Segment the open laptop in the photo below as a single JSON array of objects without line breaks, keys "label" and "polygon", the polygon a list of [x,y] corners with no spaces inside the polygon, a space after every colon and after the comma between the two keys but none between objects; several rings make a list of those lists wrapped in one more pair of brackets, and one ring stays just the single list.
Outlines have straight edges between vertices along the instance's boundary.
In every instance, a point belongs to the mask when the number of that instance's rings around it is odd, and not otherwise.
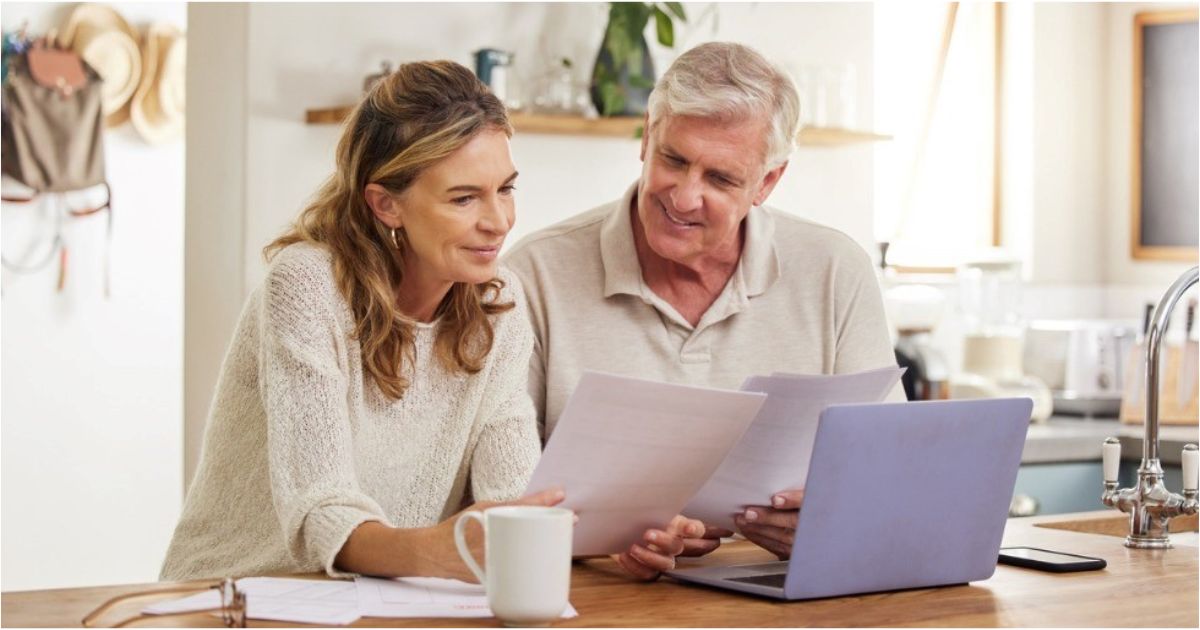
[{"label": "open laptop", "polygon": [[790,562],[682,568],[667,573],[678,580],[787,600],[804,599],[964,583],[987,579],[994,573],[1033,404],[1027,398],[842,405],[829,406],[820,417]]}]

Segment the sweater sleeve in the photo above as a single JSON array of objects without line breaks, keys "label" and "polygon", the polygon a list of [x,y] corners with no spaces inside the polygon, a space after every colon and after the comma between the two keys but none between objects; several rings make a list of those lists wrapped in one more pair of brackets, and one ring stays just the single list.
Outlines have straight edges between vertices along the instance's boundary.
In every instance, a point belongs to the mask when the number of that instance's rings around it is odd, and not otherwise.
[{"label": "sweater sleeve", "polygon": [[504,294],[516,304],[515,308],[498,316],[493,362],[481,407],[483,428],[471,458],[472,493],[476,501],[500,501],[518,498],[524,491],[540,456],[540,446],[534,409],[526,384],[534,342],[522,294],[515,276],[509,274],[504,277],[510,289]]},{"label": "sweater sleeve", "polygon": [[327,258],[312,251],[293,252],[294,247],[282,252],[266,279],[263,296],[260,365],[262,400],[267,419],[267,445],[273,503],[286,546],[296,563],[308,570],[324,569],[332,578],[352,575],[334,569],[333,562],[353,530],[365,521],[377,521],[389,524],[379,504],[360,489],[354,468],[353,447],[347,400],[348,385],[337,315],[337,296]]}]

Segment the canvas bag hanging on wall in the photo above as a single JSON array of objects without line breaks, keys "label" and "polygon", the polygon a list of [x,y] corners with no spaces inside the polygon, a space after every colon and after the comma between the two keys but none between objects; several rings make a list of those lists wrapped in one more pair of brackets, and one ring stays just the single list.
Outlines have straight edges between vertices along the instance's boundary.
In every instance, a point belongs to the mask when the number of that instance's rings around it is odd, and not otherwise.
[{"label": "canvas bag hanging on wall", "polygon": [[[3,88],[3,121],[0,137],[3,154],[3,173],[33,190],[36,194],[29,198],[3,197],[6,202],[31,202],[44,193],[65,193],[104,185],[106,200],[97,207],[65,210],[66,214],[78,217],[108,209],[107,231],[110,238],[112,225],[111,192],[106,180],[102,132],[103,127],[101,79],[76,53],[52,47],[46,40],[40,40],[12,59]],[[59,265],[58,290],[64,288],[68,256],[61,232],[61,214],[49,255],[35,265],[16,264],[4,258],[4,266],[12,271],[29,272],[40,270],[58,254]],[[108,258],[105,254],[105,294],[109,295]],[[60,199],[58,212],[63,212],[66,200]]]},{"label": "canvas bag hanging on wall", "polygon": [[3,173],[38,192],[64,192],[80,190],[106,183],[102,135],[101,82],[97,74],[73,52],[52,48],[42,41],[14,59],[3,90],[4,103],[3,126]]}]

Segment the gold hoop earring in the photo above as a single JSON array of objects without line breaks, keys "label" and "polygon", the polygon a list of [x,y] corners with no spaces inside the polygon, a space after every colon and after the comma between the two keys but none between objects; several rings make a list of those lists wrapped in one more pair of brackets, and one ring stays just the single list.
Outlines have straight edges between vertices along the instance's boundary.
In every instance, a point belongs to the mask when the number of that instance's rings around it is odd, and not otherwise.
[{"label": "gold hoop earring", "polygon": [[397,228],[391,228],[390,231],[391,238],[395,249],[400,250],[400,243],[398,237],[398,232]]}]

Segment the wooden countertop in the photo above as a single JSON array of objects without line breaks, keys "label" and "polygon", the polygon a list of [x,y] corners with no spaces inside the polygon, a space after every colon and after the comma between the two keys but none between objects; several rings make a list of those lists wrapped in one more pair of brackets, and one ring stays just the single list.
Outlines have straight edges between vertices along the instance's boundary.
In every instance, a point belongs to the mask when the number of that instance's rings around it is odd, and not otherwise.
[{"label": "wooden countertop", "polygon": [[[1060,575],[1001,565],[991,579],[969,585],[792,602],[780,602],[680,584],[668,579],[649,584],[629,582],[610,559],[579,562],[572,573],[571,601],[581,616],[560,622],[555,626],[707,626],[712,627],[795,626],[1112,626],[1193,627],[1200,625],[1198,610],[1198,548],[1180,545],[1169,551],[1127,550],[1119,537],[1035,526],[1039,523],[1103,521],[1122,516],[1115,511],[1009,520],[1004,545],[1025,545],[1101,557],[1109,562],[1106,570]],[[134,585],[2,593],[2,626],[78,626],[81,618],[91,609],[111,596],[157,585]],[[400,619],[362,618],[354,626],[498,626],[495,619]],[[692,562],[706,564],[720,561],[761,562],[774,558],[746,541],[725,544],[716,554]],[[214,626],[220,623],[213,617],[197,615],[144,625]],[[259,627],[286,625],[252,620],[249,625]]]}]

